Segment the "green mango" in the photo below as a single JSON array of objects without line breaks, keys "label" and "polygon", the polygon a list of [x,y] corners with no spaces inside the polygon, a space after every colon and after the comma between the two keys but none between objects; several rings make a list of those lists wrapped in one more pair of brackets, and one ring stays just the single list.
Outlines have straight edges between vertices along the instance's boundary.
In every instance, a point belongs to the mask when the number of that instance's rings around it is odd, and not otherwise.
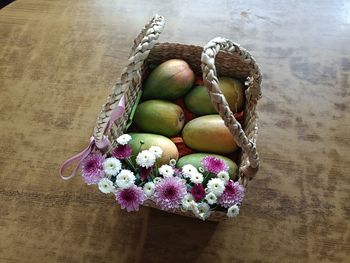
[{"label": "green mango", "polygon": [[[216,114],[217,112],[212,104],[206,86],[196,86],[185,96],[185,104],[188,110],[199,116],[211,114]],[[225,77],[221,77],[219,80],[220,88],[226,99],[232,112],[235,113],[240,111],[243,109],[244,101],[243,84],[239,81],[235,79]]]},{"label": "green mango", "polygon": [[238,173],[238,168],[235,162],[234,162],[230,159],[224,156],[215,154],[207,153],[193,153],[195,154],[191,154],[181,157],[178,161],[176,165],[177,168],[182,168],[185,164],[190,164],[196,167],[196,168],[203,167],[202,163],[201,163],[203,158],[207,156],[210,156],[223,160],[228,167],[228,172],[230,176],[230,178],[235,179]]},{"label": "green mango", "polygon": [[186,62],[182,60],[178,59],[172,59],[162,63],[153,70],[145,81],[143,88],[143,100],[154,99],[176,99],[185,95],[193,85],[195,78],[194,73]]},{"label": "green mango", "polygon": [[[158,167],[164,164],[168,164],[171,158],[172,159],[178,160],[179,154],[177,148],[173,142],[168,138],[161,135],[145,133],[129,133],[132,138],[130,143],[132,150],[132,157],[134,160],[139,152],[143,150],[148,150],[152,146],[158,146],[162,148],[163,152],[162,156],[158,159],[156,163]],[[141,146],[141,141],[143,143]]]},{"label": "green mango", "polygon": [[224,122],[220,116],[216,114],[217,115],[207,115],[196,118],[187,123],[183,129],[182,134],[183,139],[186,145],[191,148],[197,151],[204,152],[208,152],[220,154],[228,154],[233,152],[237,149],[237,145],[232,135],[229,130],[225,125]]},{"label": "green mango", "polygon": [[134,122],[137,127],[143,132],[153,133],[163,135],[169,137],[175,136],[177,134],[181,131],[184,125],[184,113],[182,109],[177,105],[168,101],[162,100],[148,100],[138,105],[134,117]]}]

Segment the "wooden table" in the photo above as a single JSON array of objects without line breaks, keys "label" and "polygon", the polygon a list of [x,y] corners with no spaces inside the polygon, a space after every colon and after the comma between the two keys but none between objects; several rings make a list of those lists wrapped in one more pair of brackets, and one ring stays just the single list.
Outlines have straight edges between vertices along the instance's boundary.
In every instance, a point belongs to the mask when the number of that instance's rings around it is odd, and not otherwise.
[{"label": "wooden table", "polygon": [[[350,113],[350,86],[350,5],[348,1],[304,1],[248,1],[183,1],[119,1],[17,0],[0,11],[0,253],[0,262],[350,262]],[[215,36],[224,36],[240,43],[254,54],[264,74],[263,97],[259,103],[260,123],[258,146],[262,161],[258,176],[250,184],[241,214],[236,220],[217,224],[172,215],[143,207],[139,213],[127,213],[118,207],[112,197],[108,198],[93,187],[86,186],[78,177],[66,182],[59,178],[57,168],[65,159],[85,147],[93,129],[95,119],[105,99],[125,64],[132,40],[147,21],[156,12],[166,16],[167,24],[161,41],[203,45]]]}]

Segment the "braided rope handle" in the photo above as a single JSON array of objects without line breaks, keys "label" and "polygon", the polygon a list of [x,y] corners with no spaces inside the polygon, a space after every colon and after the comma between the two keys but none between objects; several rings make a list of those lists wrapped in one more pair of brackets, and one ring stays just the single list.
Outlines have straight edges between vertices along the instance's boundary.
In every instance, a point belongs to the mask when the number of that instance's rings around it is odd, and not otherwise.
[{"label": "braided rope handle", "polygon": [[242,148],[243,152],[248,156],[248,160],[244,166],[239,170],[245,177],[251,177],[255,175],[259,166],[259,158],[254,140],[249,140],[245,134],[240,123],[235,118],[231,110],[230,109],[225,97],[220,89],[215,66],[215,57],[220,50],[233,54],[250,66],[250,84],[246,92],[246,98],[249,93],[247,100],[248,103],[255,103],[261,96],[261,91],[260,87],[261,81],[261,73],[255,59],[250,55],[248,51],[242,48],[237,44],[227,39],[221,38],[215,38],[206,45],[203,50],[201,60],[202,64],[201,65],[204,83],[207,88],[213,105],[223,119],[225,124],[229,129],[233,136],[238,146]]},{"label": "braided rope handle", "polygon": [[120,80],[115,85],[110,95],[108,96],[107,101],[102,107],[102,109],[97,119],[93,134],[97,144],[100,143],[103,139],[109,121],[113,110],[118,104],[124,93],[132,82],[140,81],[141,77],[141,68],[151,49],[152,49],[164,28],[164,18],[156,14],[145,26],[135,40],[128,60],[128,65],[123,69]]}]

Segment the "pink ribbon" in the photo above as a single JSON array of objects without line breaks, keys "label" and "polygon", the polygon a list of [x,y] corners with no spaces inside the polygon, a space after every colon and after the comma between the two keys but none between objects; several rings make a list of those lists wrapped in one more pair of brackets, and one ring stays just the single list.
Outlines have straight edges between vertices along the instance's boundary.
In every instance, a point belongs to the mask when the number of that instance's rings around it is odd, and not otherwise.
[{"label": "pink ribbon", "polygon": [[[91,136],[89,145],[81,152],[75,155],[68,159],[62,164],[60,168],[59,173],[62,179],[67,180],[68,180],[74,177],[80,167],[81,163],[91,152],[95,144],[95,140],[93,136],[92,138]],[[75,162],[78,161],[78,163],[77,165],[73,171],[69,176],[63,176],[64,169],[65,170],[71,163]]]},{"label": "pink ribbon", "polygon": [[122,116],[125,111],[125,99],[123,95],[120,99],[118,104],[112,112],[109,120],[104,134],[107,134],[111,128],[113,124],[116,120]]},{"label": "pink ribbon", "polygon": [[[90,139],[89,144],[84,150],[68,159],[60,166],[59,173],[62,179],[68,180],[74,177],[78,171],[84,159],[96,148],[100,150],[107,149],[110,145],[107,135],[113,124],[116,120],[122,116],[125,111],[125,100],[123,95],[118,104],[112,112],[109,120],[106,126],[102,140],[97,142],[93,136]],[[75,168],[69,176],[63,176],[64,171],[67,167],[71,165],[76,162],[78,162]]]}]

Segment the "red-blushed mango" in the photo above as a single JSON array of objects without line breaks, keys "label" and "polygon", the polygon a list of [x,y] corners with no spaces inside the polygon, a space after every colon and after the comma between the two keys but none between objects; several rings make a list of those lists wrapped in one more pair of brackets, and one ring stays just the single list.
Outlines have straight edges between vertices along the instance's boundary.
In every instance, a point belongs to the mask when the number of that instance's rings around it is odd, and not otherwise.
[{"label": "red-blushed mango", "polygon": [[130,142],[132,149],[132,159],[134,160],[139,152],[143,150],[148,150],[152,146],[159,146],[163,151],[162,157],[158,159],[156,163],[158,167],[163,164],[168,164],[171,159],[177,160],[179,156],[178,150],[173,142],[168,138],[164,136],[155,134],[145,133],[130,133],[132,139]]},{"label": "red-blushed mango", "polygon": [[180,106],[171,102],[163,100],[149,100],[141,103],[137,106],[134,118],[134,122],[139,129],[143,132],[152,133],[163,135],[169,137],[175,136],[177,134],[182,130],[184,123],[184,113]]},{"label": "red-blushed mango", "polygon": [[206,115],[194,119],[187,123],[184,128],[182,133],[185,144],[189,147],[197,151],[203,152],[207,152],[221,154],[228,154],[234,152],[237,148],[237,146],[232,135],[229,130],[225,125],[223,119],[218,115]]},{"label": "red-blushed mango", "polygon": [[220,155],[208,153],[194,153],[182,157],[179,159],[176,165],[177,168],[182,168],[184,165],[189,164],[193,165],[197,168],[202,167],[203,169],[202,161],[204,157],[209,156],[214,157],[223,161],[227,165],[229,174],[231,179],[235,179],[238,173],[238,168],[235,162],[230,159],[227,157]]},{"label": "red-blushed mango", "polygon": [[[206,86],[196,86],[185,96],[185,103],[188,110],[199,116],[211,114],[216,114],[217,112],[212,104]],[[243,84],[238,80],[230,78],[225,77],[221,77],[219,80],[220,88],[226,99],[232,112],[235,113],[241,111],[243,107],[244,103],[244,99]]]},{"label": "red-blushed mango", "polygon": [[145,81],[143,88],[143,100],[152,99],[176,99],[185,95],[193,85],[195,79],[195,75],[189,66],[185,61],[178,59],[172,59],[162,63],[153,70]]}]

